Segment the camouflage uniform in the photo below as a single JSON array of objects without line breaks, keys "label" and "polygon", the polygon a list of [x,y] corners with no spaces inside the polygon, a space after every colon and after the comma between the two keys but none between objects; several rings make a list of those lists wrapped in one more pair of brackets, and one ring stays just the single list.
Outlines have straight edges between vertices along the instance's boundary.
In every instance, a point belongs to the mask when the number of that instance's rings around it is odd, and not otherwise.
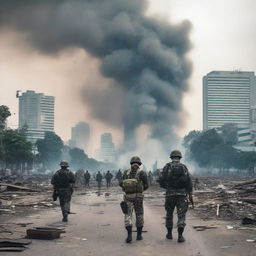
[{"label": "camouflage uniform", "polygon": [[[127,204],[128,208],[128,212],[125,216],[125,226],[132,226],[132,215],[134,209],[136,216],[136,227],[143,227],[144,222],[143,213],[144,213],[143,206],[143,193],[136,193],[134,194],[125,194],[124,196],[124,200]],[[130,170],[126,170],[123,175],[122,180],[133,178],[135,178],[137,173],[139,172],[139,179],[142,184],[144,192],[148,187],[148,183],[147,176],[144,172],[140,170],[138,166],[132,166]],[[121,180],[120,184],[121,188],[123,183]]]},{"label": "camouflage uniform", "polygon": [[73,191],[72,184],[76,183],[75,182],[75,176],[72,172],[67,169],[61,169],[56,172],[52,178],[51,183],[53,186],[54,184],[54,190],[58,192],[57,193],[59,198],[60,206],[62,211],[63,217],[63,221],[67,221],[67,216],[70,212],[70,204],[71,198]]},{"label": "camouflage uniform", "polygon": [[185,241],[183,234],[184,228],[186,224],[185,221],[186,213],[188,209],[188,203],[187,194],[192,201],[192,182],[187,167],[183,164],[179,162],[182,157],[180,150],[175,150],[171,152],[170,158],[172,159],[172,162],[166,164],[161,175],[159,180],[160,186],[166,189],[166,198],[165,202],[166,216],[166,226],[167,230],[166,239],[172,239],[173,219],[173,213],[176,206],[176,210],[177,208],[178,221],[177,225],[178,229],[178,242],[181,243]]},{"label": "camouflage uniform", "polygon": [[[187,194],[192,193],[192,183],[190,175],[189,175],[187,167],[183,164],[175,161],[170,162],[172,163],[167,163],[163,169],[162,174],[160,178],[160,183],[161,187],[167,189],[166,194],[165,206],[166,212],[166,228],[173,229],[173,213],[176,206],[177,210],[178,220],[177,227],[184,228],[186,224],[185,219],[186,213],[188,209],[188,205]],[[183,168],[184,175],[179,176],[178,174],[173,173],[175,169],[182,170]]]}]

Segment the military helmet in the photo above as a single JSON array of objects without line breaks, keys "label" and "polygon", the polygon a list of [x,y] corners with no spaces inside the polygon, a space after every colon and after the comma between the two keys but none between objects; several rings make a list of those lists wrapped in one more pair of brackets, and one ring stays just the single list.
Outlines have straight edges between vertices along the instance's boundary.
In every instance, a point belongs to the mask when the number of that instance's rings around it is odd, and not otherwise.
[{"label": "military helmet", "polygon": [[137,156],[133,156],[130,161],[130,164],[137,163],[141,165],[142,164],[141,159]]},{"label": "military helmet", "polygon": [[177,157],[182,158],[182,155],[180,151],[178,150],[173,150],[170,155],[170,159],[171,158]]},{"label": "military helmet", "polygon": [[60,162],[60,166],[63,167],[69,167],[69,163],[65,160],[63,160]]}]

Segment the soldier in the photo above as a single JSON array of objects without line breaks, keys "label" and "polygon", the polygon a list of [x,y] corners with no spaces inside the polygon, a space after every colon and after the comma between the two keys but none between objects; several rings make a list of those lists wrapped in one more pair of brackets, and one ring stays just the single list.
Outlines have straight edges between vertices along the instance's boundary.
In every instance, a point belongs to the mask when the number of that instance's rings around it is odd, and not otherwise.
[{"label": "soldier", "polygon": [[142,235],[142,231],[144,222],[143,215],[143,192],[148,188],[148,184],[147,177],[146,173],[140,170],[141,161],[139,157],[135,156],[130,159],[131,168],[125,171],[123,175],[122,180],[120,184],[124,192],[124,202],[127,209],[125,213],[125,225],[128,235],[126,241],[127,243],[131,243],[132,239],[132,217],[133,209],[135,210],[136,218],[137,236],[137,240],[141,240],[143,239]]},{"label": "soldier", "polygon": [[117,178],[119,185],[122,179],[122,173],[120,169],[119,169],[115,177],[116,180]]},{"label": "soldier", "polygon": [[86,187],[90,188],[89,183],[90,185],[90,180],[91,176],[88,170],[86,170],[86,173],[84,175],[85,183],[85,187]]},{"label": "soldier", "polygon": [[149,171],[148,175],[149,183],[150,187],[151,186],[153,181],[153,176],[151,171]]},{"label": "soldier", "polygon": [[100,172],[99,170],[96,176],[96,180],[98,184],[98,188],[100,191],[101,187],[101,184],[103,176],[102,175]]},{"label": "soldier", "polygon": [[73,186],[75,182],[75,175],[68,169],[69,165],[68,162],[63,160],[60,164],[61,168],[61,169],[56,172],[52,178],[51,183],[54,187],[54,191],[55,195],[58,195],[63,217],[63,222],[67,222],[68,220],[68,214],[70,214],[70,204],[71,198],[73,191]]},{"label": "soldier", "polygon": [[176,210],[177,208],[178,221],[177,225],[178,229],[178,242],[180,243],[185,241],[183,236],[183,232],[185,227],[185,216],[188,209],[188,202],[187,195],[191,201],[193,201],[192,194],[192,182],[187,167],[183,164],[179,162],[182,157],[181,152],[177,150],[171,152],[170,157],[172,161],[166,164],[161,175],[159,180],[160,186],[166,189],[165,210],[166,208],[166,224],[167,232],[166,239],[172,239],[173,219],[173,213],[176,206]]},{"label": "soldier", "polygon": [[111,181],[113,177],[112,172],[111,174],[109,170],[108,169],[106,176],[105,174],[106,184],[106,185],[108,189],[111,185]]}]

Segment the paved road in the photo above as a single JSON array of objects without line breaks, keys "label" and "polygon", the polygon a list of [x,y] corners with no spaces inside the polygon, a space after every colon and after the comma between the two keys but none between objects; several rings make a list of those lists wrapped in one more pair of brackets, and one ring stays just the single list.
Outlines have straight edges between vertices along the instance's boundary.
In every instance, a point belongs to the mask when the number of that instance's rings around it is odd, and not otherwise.
[{"label": "paved road", "polygon": [[[54,255],[69,256],[97,256],[108,255],[120,256],[137,255],[144,256],[153,255],[202,256],[233,255],[253,256],[256,250],[255,244],[247,244],[244,238],[252,234],[246,234],[237,232],[233,233],[225,228],[225,223],[221,222],[213,223],[219,227],[215,230],[208,230],[201,232],[195,231],[192,227],[193,224],[201,224],[202,221],[188,215],[187,226],[185,236],[187,240],[183,245],[176,242],[177,232],[174,233],[174,240],[170,241],[165,239],[164,216],[164,209],[160,207],[163,203],[163,198],[159,199],[157,194],[149,195],[145,205],[145,231],[143,241],[135,241],[131,244],[124,244],[126,233],[123,227],[123,216],[119,207],[119,203],[121,199],[121,194],[112,190],[110,196],[103,195],[99,196],[95,193],[91,193],[84,195],[78,193],[73,200],[72,209],[76,214],[70,215],[69,221],[66,225],[59,221],[61,216],[59,209],[54,209],[40,213],[33,214],[25,218],[16,219],[15,222],[33,222],[33,226],[43,225],[61,227],[65,227],[66,233],[59,239],[50,241],[34,240],[29,249],[21,253],[11,253],[11,255],[42,256]],[[0,255],[6,255],[6,253],[0,253]]]}]

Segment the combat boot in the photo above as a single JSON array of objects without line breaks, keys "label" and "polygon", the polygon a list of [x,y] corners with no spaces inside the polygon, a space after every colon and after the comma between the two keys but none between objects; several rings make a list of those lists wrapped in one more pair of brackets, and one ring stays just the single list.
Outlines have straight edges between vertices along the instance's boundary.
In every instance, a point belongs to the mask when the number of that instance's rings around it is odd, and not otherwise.
[{"label": "combat boot", "polygon": [[167,228],[167,231],[166,238],[171,240],[172,238],[173,240],[172,232],[172,228]]},{"label": "combat boot", "polygon": [[66,213],[63,217],[62,221],[64,222],[68,222],[68,215]]},{"label": "combat boot", "polygon": [[132,241],[132,226],[127,226],[126,228],[127,232],[127,236],[126,243],[131,243]]},{"label": "combat boot", "polygon": [[185,237],[184,239],[183,234],[184,228],[183,227],[179,227],[178,230],[178,238],[177,242],[180,243],[185,242]]},{"label": "combat boot", "polygon": [[143,240],[142,233],[142,231],[143,227],[137,227],[137,240]]}]

